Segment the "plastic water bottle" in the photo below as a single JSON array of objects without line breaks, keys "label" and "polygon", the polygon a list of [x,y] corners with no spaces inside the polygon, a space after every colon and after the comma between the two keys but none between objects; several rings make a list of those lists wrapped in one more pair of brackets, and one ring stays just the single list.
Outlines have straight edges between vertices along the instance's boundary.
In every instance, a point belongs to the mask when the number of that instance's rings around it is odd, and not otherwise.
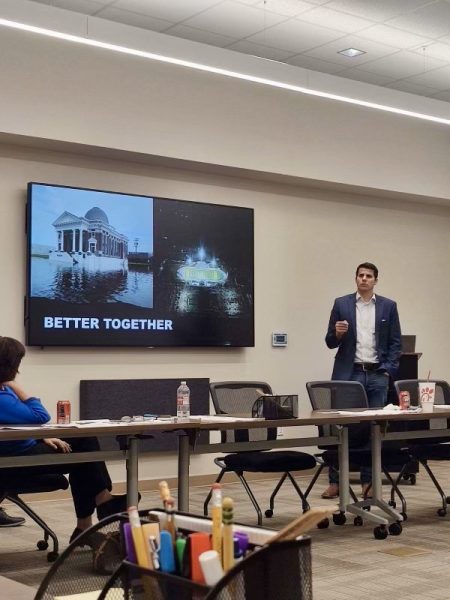
[{"label": "plastic water bottle", "polygon": [[188,421],[190,416],[190,392],[189,388],[186,384],[186,381],[181,381],[181,383],[177,390],[177,421]]}]

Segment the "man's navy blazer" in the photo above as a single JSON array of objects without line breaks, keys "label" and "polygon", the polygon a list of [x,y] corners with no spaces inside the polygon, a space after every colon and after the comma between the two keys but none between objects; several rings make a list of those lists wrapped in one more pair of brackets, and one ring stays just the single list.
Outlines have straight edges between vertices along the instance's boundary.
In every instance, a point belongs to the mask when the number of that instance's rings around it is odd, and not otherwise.
[{"label": "man's navy blazer", "polygon": [[[327,334],[325,340],[329,348],[338,348],[333,368],[332,379],[337,380],[350,380],[355,360],[356,346],[356,292],[336,299],[331,312]],[[401,331],[396,302],[376,294],[375,309],[375,327],[376,349],[380,365],[379,370],[387,372],[394,377],[398,369],[401,350]],[[336,336],[335,327],[336,321],[345,320],[349,323],[347,332],[339,341]]]}]

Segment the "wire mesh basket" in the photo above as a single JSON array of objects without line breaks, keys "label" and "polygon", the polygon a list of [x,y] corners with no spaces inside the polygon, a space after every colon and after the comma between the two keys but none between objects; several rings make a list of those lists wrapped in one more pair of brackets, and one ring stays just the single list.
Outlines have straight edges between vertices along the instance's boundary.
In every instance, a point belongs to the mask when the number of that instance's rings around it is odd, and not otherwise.
[{"label": "wire mesh basket", "polygon": [[142,568],[124,561],[108,582],[100,595],[98,600],[282,600],[312,600],[312,588],[310,538],[270,544],[254,552],[233,567],[213,588],[190,581],[181,577]]},{"label": "wire mesh basket", "polygon": [[252,416],[255,417],[269,419],[288,419],[295,418],[298,413],[298,395],[270,395],[266,394],[258,398],[253,405],[252,410]]}]

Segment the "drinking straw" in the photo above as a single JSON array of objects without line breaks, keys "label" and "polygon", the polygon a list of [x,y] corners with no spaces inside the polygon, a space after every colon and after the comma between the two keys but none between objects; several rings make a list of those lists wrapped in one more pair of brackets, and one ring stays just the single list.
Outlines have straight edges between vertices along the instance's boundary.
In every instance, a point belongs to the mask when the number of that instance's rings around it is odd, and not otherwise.
[{"label": "drinking straw", "polygon": [[428,372],[427,378],[427,382],[428,382],[430,381],[431,371],[430,369]]}]

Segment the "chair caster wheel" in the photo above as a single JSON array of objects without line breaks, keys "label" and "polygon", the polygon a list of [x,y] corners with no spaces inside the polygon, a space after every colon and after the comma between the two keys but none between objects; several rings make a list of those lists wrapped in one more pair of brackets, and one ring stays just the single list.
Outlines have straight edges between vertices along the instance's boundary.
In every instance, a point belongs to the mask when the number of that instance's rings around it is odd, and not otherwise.
[{"label": "chair caster wheel", "polygon": [[416,480],[417,482],[416,476],[415,474],[411,474],[409,480],[410,478],[410,484],[412,485],[416,485]]},{"label": "chair caster wheel", "polygon": [[396,508],[396,502],[392,500],[391,499],[388,503],[388,505],[394,508]]},{"label": "chair caster wheel", "polygon": [[403,512],[400,513],[403,518],[403,521],[406,521],[408,518],[407,513]]},{"label": "chair caster wheel", "polygon": [[37,543],[37,548],[39,551],[43,551],[47,549],[49,544],[48,543],[47,541],[43,540],[39,540]]},{"label": "chair caster wheel", "polygon": [[388,531],[385,525],[380,525],[376,527],[375,527],[373,531],[375,539],[382,540],[386,539],[388,535]]},{"label": "chair caster wheel", "polygon": [[329,519],[327,518],[325,518],[317,524],[317,528],[320,529],[325,529],[329,527]]},{"label": "chair caster wheel", "polygon": [[268,518],[274,517],[273,516],[273,510],[269,509],[268,508],[265,512],[265,516]]},{"label": "chair caster wheel", "polygon": [[390,524],[388,530],[389,528],[389,531],[390,535],[397,536],[401,534],[402,532],[402,526],[400,522],[395,522],[391,524]]},{"label": "chair caster wheel", "polygon": [[437,515],[441,517],[445,517],[447,513],[446,509],[442,508],[441,508],[437,510]]},{"label": "chair caster wheel", "polygon": [[333,514],[333,523],[336,525],[344,525],[346,522],[346,518],[345,514],[340,512],[341,513]]},{"label": "chair caster wheel", "polygon": [[58,552],[52,551],[47,554],[47,561],[50,562],[55,562],[59,555]]},{"label": "chair caster wheel", "polygon": [[354,526],[362,526],[363,524],[363,520],[361,516],[356,516],[354,519]]}]

